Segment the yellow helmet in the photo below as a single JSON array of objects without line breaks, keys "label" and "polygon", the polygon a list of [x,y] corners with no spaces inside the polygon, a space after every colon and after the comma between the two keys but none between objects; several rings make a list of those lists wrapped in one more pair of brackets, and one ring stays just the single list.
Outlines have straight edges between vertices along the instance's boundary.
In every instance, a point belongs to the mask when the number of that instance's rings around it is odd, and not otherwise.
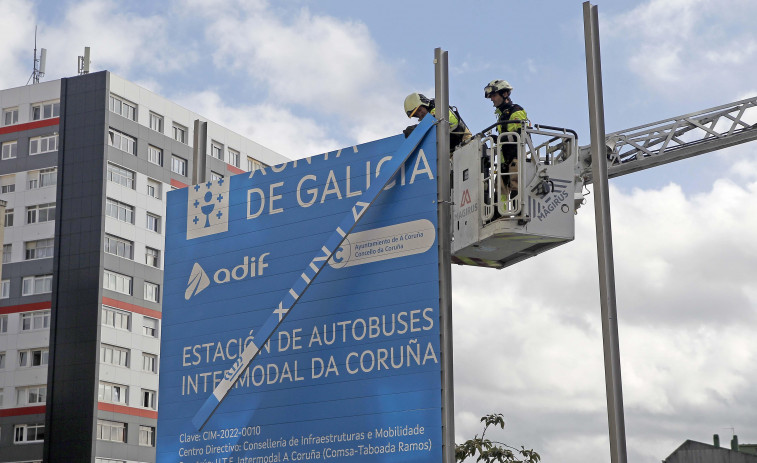
[{"label": "yellow helmet", "polygon": [[406,113],[409,118],[412,118],[415,113],[420,106],[425,106],[430,109],[431,107],[431,100],[430,100],[422,94],[418,93],[412,93],[407,96],[404,102],[404,108]]},{"label": "yellow helmet", "polygon": [[507,81],[503,80],[492,80],[485,88],[485,98],[490,98],[492,94],[498,92],[507,90],[511,91],[513,88]]}]

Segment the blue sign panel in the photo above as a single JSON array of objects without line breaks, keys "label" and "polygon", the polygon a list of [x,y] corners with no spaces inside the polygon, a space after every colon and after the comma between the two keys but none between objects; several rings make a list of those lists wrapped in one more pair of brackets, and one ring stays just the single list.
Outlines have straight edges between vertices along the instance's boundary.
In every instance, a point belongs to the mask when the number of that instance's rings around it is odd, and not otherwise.
[{"label": "blue sign panel", "polygon": [[438,251],[435,131],[429,116],[408,139],[398,136],[170,192],[168,202],[157,447],[157,462],[276,462],[336,459],[355,462],[442,461]]}]

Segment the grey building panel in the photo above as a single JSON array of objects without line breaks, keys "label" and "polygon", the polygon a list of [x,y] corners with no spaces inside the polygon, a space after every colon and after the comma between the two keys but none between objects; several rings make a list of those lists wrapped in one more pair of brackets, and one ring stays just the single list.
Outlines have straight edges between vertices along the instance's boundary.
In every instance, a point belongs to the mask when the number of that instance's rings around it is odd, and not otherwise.
[{"label": "grey building panel", "polygon": [[57,124],[51,126],[26,130],[0,135],[0,144],[9,141],[17,141],[17,157],[13,159],[8,159],[0,161],[2,175],[55,166],[57,163],[57,152],[52,152],[34,155],[29,156],[29,139],[39,136],[49,135],[60,130]]},{"label": "grey building panel", "polygon": [[139,430],[140,426],[148,426],[156,428],[157,420],[143,418],[137,419],[131,416],[112,412],[100,412],[100,418],[106,420],[123,423],[127,424],[127,442],[133,445],[125,445],[121,443],[97,441],[96,446],[96,453],[100,457],[122,460],[145,462],[146,461],[155,461],[156,457],[156,451],[155,447],[143,446],[138,445],[139,441]]},{"label": "grey building panel", "polygon": [[[55,279],[53,288],[46,424],[47,436],[44,447],[45,462],[92,461],[95,454],[94,435],[96,428],[99,356],[101,248],[101,238],[104,228],[104,217],[93,212],[103,210],[104,194],[105,162],[103,157],[106,127],[108,74],[101,72],[83,76],[61,80],[61,136],[59,142],[59,177],[56,197],[72,199],[60,202],[56,212],[56,235],[54,266],[57,275],[69,274],[75,278]],[[66,229],[71,233],[60,233]],[[68,127],[68,121],[75,121]]]},{"label": "grey building panel", "polygon": [[38,259],[40,260],[25,261],[3,264],[2,277],[5,280],[10,280],[10,290],[9,299],[2,300],[2,306],[10,306],[48,301],[50,300],[50,294],[43,294],[26,296],[22,296],[22,279],[24,276],[52,274],[52,259]]},{"label": "grey building panel", "polygon": [[143,286],[145,281],[160,285],[162,298],[162,291],[163,271],[134,261],[109,254],[104,254],[104,268],[119,273],[132,276],[133,294],[131,297],[123,294],[103,289],[104,296],[127,301],[145,308],[157,311],[161,311],[161,304],[149,301],[143,299]]},{"label": "grey building panel", "polygon": [[0,453],[0,461],[5,462],[12,462],[38,460],[42,458],[43,450],[43,443],[36,443],[14,444],[14,430],[16,425],[23,424],[33,424],[44,423],[45,419],[45,414],[34,414],[32,415],[27,415],[8,417],[0,417],[0,427],[9,432],[3,432],[0,436],[0,446],[3,450]]}]

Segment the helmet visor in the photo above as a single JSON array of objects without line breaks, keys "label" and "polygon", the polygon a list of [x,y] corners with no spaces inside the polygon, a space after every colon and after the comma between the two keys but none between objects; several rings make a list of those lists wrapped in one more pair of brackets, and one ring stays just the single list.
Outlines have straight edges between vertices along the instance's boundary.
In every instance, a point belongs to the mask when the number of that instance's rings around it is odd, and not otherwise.
[{"label": "helmet visor", "polygon": [[417,112],[420,107],[420,106],[421,105],[417,106],[413,109],[409,111],[407,111],[407,114],[409,118],[412,118],[416,112]]}]

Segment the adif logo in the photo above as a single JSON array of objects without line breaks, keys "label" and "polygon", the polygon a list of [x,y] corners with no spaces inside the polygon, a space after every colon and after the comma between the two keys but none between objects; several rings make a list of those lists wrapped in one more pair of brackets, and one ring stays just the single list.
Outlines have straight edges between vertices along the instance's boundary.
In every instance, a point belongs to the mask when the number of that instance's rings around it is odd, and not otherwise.
[{"label": "adif logo", "polygon": [[229,213],[229,180],[221,178],[216,181],[210,181],[189,187],[187,215],[187,240],[228,231]]},{"label": "adif logo", "polygon": [[188,283],[188,286],[185,292],[185,300],[189,300],[194,295],[198,294],[210,285],[210,281],[206,273],[199,263],[195,263],[191,272]]},{"label": "adif logo", "polygon": [[[271,253],[266,252],[257,257],[251,256],[244,256],[241,263],[231,268],[219,268],[213,275],[213,281],[217,284],[222,284],[227,283],[233,280],[239,281],[248,278],[252,278],[258,275],[262,275],[264,271],[268,266],[264,259]],[[198,294],[210,285],[210,279],[199,263],[195,263],[192,269],[188,282],[188,286],[185,292],[185,300],[189,300],[193,296]]]}]

